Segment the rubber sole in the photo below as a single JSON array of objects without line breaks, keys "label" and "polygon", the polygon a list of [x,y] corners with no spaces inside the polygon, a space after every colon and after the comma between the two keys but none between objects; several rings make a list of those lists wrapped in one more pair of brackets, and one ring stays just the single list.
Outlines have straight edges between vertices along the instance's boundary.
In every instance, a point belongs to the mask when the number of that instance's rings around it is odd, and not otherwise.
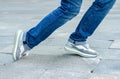
[{"label": "rubber sole", "polygon": [[96,55],[94,55],[86,54],[77,50],[73,48],[71,48],[67,46],[66,46],[63,48],[67,51],[71,52],[71,53],[79,55],[86,58],[94,58],[98,56]]},{"label": "rubber sole", "polygon": [[17,56],[16,55],[19,44],[20,39],[22,38],[23,32],[24,31],[19,30],[16,34],[14,40],[13,55],[13,60],[16,61],[17,60]]}]

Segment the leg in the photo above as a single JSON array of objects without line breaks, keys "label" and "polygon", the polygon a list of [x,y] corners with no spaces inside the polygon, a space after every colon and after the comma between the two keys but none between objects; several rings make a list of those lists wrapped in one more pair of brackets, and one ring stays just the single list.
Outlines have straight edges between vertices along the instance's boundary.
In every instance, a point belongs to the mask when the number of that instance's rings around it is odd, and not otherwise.
[{"label": "leg", "polygon": [[61,26],[68,21],[77,15],[79,12],[82,1],[83,0],[61,0],[61,6],[57,8],[57,9],[52,12],[47,16],[35,27],[29,30],[26,35],[26,39],[25,43],[31,48],[32,48],[37,45],[44,40],[56,29]]},{"label": "leg", "polygon": [[57,9],[52,12],[47,16],[35,27],[31,29],[25,34],[21,31],[18,31],[17,35],[16,35],[13,51],[13,58],[15,61],[20,59],[22,57],[27,55],[26,51],[31,49],[35,46],[37,45],[44,40],[56,29],[61,26],[68,21],[74,17],[78,14],[81,6],[82,0],[61,0],[61,6],[57,8]]},{"label": "leg", "polygon": [[86,38],[87,40],[88,36],[92,35],[92,34],[100,23],[104,18],[112,7],[115,2],[115,0],[95,0],[95,1],[83,17],[78,26],[75,32],[71,34],[71,35],[68,42],[65,47],[66,50],[73,52],[81,56],[86,57],[96,57],[98,53],[89,47],[89,46],[86,42]]},{"label": "leg", "polygon": [[71,34],[70,39],[68,39],[72,42],[76,42],[75,41],[77,42],[86,41],[86,40],[88,37],[88,36],[92,35],[95,30],[107,14],[112,7],[115,2],[115,0],[95,0],[95,1],[83,17],[78,26],[79,27],[77,27],[75,32]]}]

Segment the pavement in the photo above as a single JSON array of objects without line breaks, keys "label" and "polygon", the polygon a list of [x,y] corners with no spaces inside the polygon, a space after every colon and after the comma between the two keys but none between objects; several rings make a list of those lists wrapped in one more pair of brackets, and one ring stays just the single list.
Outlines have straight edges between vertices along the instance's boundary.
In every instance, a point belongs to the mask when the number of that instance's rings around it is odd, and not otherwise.
[{"label": "pavement", "polygon": [[30,55],[16,62],[13,61],[12,56],[13,39],[14,39],[15,32],[20,29],[26,31],[33,27],[45,16],[59,5],[60,0],[59,1],[55,0],[4,0],[0,0],[0,79],[120,79],[120,30],[119,26],[120,18],[120,5],[119,7],[120,1],[118,0],[113,8],[103,21],[99,26],[95,32],[90,38],[89,36],[88,42],[91,46],[91,47],[99,52],[99,56],[96,58],[83,58],[79,56],[75,55],[72,55],[64,50],[64,46],[69,36],[75,29],[81,18],[90,5],[92,4],[93,0],[83,0],[83,5],[81,9],[81,13],[76,17],[55,31],[50,37],[30,51]]}]

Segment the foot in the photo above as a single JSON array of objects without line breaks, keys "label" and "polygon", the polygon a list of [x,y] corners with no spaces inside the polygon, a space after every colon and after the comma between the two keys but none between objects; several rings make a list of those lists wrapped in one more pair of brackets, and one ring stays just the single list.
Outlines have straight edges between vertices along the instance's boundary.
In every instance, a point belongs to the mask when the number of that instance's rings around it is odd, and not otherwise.
[{"label": "foot", "polygon": [[29,54],[25,52],[28,50],[26,49],[25,48],[25,47],[23,43],[24,32],[21,30],[19,30],[16,34],[14,41],[13,55],[14,62],[15,61],[16,61],[23,57],[23,56],[27,56]]},{"label": "foot", "polygon": [[65,48],[66,50],[79,55],[83,57],[89,58],[93,58],[97,57],[97,52],[90,48],[88,44],[84,43],[85,44],[76,45],[70,42],[68,42],[65,46]]}]

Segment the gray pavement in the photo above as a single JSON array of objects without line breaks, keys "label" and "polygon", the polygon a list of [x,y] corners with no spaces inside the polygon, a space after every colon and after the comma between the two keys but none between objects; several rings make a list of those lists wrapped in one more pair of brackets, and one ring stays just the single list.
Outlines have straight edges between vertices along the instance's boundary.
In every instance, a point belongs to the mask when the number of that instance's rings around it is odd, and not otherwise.
[{"label": "gray pavement", "polygon": [[75,18],[64,25],[60,28],[55,31],[50,37],[32,50],[30,51],[30,55],[27,57],[25,57],[19,61],[13,63],[12,54],[13,41],[15,32],[19,29],[26,31],[37,24],[42,18],[59,5],[60,0],[59,1],[55,0],[0,0],[0,53],[0,79],[120,79],[120,57],[119,59],[120,53],[120,30],[119,26],[120,16],[120,5],[119,7],[120,1],[118,0],[117,1],[115,5],[109,14],[105,19],[100,25],[93,35],[89,38],[88,43],[90,43],[91,47],[98,51],[100,55],[96,58],[83,58],[76,55],[72,55],[64,50],[64,46],[70,34],[70,33],[74,31],[76,26],[83,15],[88,8],[94,0],[83,0],[83,5],[81,9],[81,13]]}]

